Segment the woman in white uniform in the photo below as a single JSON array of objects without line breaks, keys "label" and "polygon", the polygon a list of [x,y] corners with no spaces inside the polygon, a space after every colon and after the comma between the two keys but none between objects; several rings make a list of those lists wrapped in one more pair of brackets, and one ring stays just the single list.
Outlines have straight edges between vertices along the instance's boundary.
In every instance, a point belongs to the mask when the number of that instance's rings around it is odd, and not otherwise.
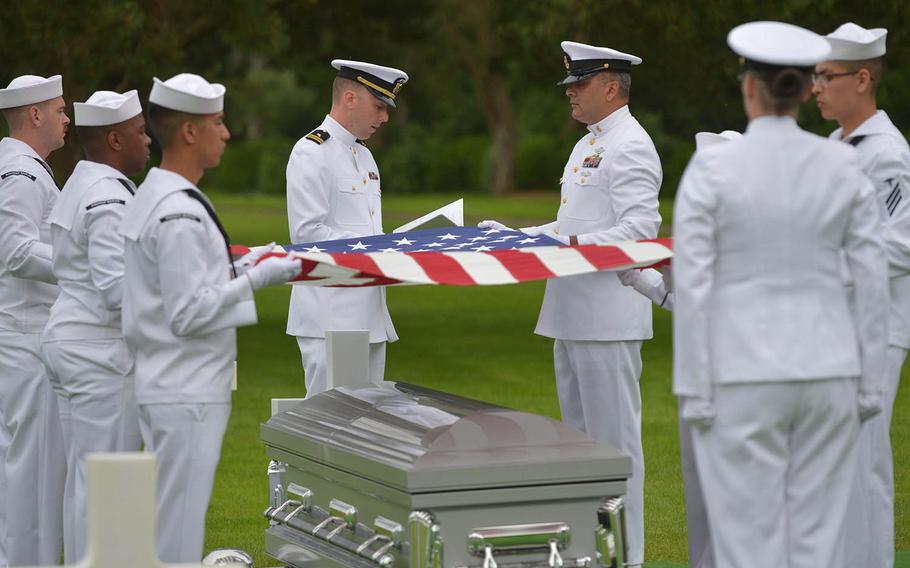
[{"label": "woman in white uniform", "polygon": [[[851,146],[803,132],[795,122],[800,104],[809,98],[811,66],[827,57],[830,48],[824,38],[794,25],[759,21],[737,27],[728,35],[728,44],[742,58],[742,97],[749,123],[743,138],[696,152],[685,173],[677,197],[674,222],[674,392],[681,397],[681,414],[694,428],[693,441],[708,513],[716,565],[729,566],[843,567],[843,536],[850,489],[855,471],[855,443],[860,421],[878,412],[887,340],[887,260],[878,227],[881,213]],[[843,258],[855,281],[853,310],[840,271]]]}]

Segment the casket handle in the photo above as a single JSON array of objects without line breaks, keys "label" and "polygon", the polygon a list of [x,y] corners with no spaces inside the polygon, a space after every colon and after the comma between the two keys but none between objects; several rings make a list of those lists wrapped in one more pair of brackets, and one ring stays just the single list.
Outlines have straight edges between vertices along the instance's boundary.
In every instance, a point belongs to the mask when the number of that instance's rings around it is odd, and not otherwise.
[{"label": "casket handle", "polygon": [[352,505],[335,498],[332,498],[329,505],[329,509],[331,516],[335,517],[344,522],[347,526],[349,528],[353,530],[357,525],[358,511],[356,507]]},{"label": "casket handle", "polygon": [[564,549],[569,545],[571,534],[570,526],[563,522],[542,523],[498,526],[477,528],[472,530],[468,536],[468,550],[476,555],[485,555],[487,547],[491,547],[497,551],[514,551],[536,549],[542,549],[550,551]]},{"label": "casket handle", "polygon": [[598,509],[597,513],[599,524],[595,532],[595,539],[598,563],[603,566],[610,568],[621,568],[625,566],[627,551],[625,516],[624,502],[620,496],[608,500]]}]

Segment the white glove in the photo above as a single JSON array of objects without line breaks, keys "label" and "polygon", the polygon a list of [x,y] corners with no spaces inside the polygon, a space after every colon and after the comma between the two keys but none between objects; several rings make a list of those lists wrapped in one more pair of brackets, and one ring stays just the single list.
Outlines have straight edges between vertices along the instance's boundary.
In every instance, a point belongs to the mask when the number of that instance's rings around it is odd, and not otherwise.
[{"label": "white glove", "polygon": [[693,396],[682,396],[681,400],[680,415],[689,425],[700,430],[706,430],[712,426],[716,415],[715,407],[712,400]]},{"label": "white glove", "polygon": [[248,277],[252,288],[256,290],[285,283],[299,275],[302,269],[300,260],[291,256],[280,257],[276,256],[264,259],[252,268],[245,272],[246,277]]},{"label": "white glove", "polygon": [[512,230],[511,228],[497,221],[493,220],[485,220],[478,223],[477,227],[481,229],[507,230]]},{"label": "white glove", "polygon": [[639,279],[641,275],[641,271],[637,269],[631,269],[618,272],[619,279],[624,286],[634,286]]},{"label": "white glove", "polygon": [[256,265],[261,258],[272,251],[276,243],[274,241],[261,247],[257,247],[239,259],[233,262],[235,273],[238,276],[245,273],[251,268]]},{"label": "white glove", "polygon": [[867,393],[860,391],[858,397],[859,417],[861,422],[864,422],[870,418],[878,414],[882,411],[882,396],[878,393]]}]

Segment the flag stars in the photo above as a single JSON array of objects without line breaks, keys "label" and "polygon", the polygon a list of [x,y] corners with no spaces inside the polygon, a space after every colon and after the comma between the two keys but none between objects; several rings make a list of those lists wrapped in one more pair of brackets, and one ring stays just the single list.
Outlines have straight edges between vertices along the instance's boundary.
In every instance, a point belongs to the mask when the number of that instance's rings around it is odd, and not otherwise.
[{"label": "flag stars", "polygon": [[402,237],[401,239],[393,241],[398,245],[401,246],[405,246],[410,245],[415,243],[417,241],[412,241],[406,238],[407,237]]},{"label": "flag stars", "polygon": [[304,250],[306,251],[304,252],[311,253],[320,253],[325,251],[327,249],[323,249],[315,245],[314,245]]},{"label": "flag stars", "polygon": [[381,249],[379,252],[387,253],[394,252],[400,252],[400,249],[396,248],[383,248],[385,249]]},{"label": "flag stars", "polygon": [[517,240],[517,244],[528,244],[535,243],[540,239],[536,238],[529,238],[531,237],[518,241]]},{"label": "flag stars", "polygon": [[476,252],[483,252],[492,250],[491,248],[483,245],[471,249]]},{"label": "flag stars", "polygon": [[440,240],[450,240],[457,239],[458,237],[449,233],[446,233],[448,234],[439,237]]},{"label": "flag stars", "polygon": [[347,246],[351,248],[352,251],[357,250],[365,250],[371,246],[372,245],[366,245],[361,242],[363,241],[359,241],[355,244],[348,244]]}]

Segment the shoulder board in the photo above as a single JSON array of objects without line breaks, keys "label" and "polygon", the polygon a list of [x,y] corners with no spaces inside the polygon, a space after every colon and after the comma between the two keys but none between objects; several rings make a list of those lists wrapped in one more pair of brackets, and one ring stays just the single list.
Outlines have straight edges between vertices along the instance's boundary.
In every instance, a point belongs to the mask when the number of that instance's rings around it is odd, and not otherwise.
[{"label": "shoulder board", "polygon": [[106,200],[97,201],[88,205],[85,209],[87,211],[100,206],[115,204],[121,205],[125,205],[127,203],[123,200],[119,199],[104,199]]},{"label": "shoulder board", "polygon": [[330,138],[330,134],[326,131],[317,129],[306,135],[305,138],[319,145],[323,144],[325,142]]},{"label": "shoulder board", "polygon": [[28,172],[20,170],[11,171],[1,174],[0,175],[0,179],[6,179],[12,176],[23,176],[28,178],[32,181],[36,181],[36,176]]},{"label": "shoulder board", "polygon": [[184,213],[177,213],[164,216],[160,218],[160,222],[163,223],[179,219],[186,219],[193,220],[200,223],[202,222],[198,216],[190,214]]},{"label": "shoulder board", "polygon": [[365,147],[367,147],[367,145],[364,140],[359,140],[359,139],[355,142]]}]

